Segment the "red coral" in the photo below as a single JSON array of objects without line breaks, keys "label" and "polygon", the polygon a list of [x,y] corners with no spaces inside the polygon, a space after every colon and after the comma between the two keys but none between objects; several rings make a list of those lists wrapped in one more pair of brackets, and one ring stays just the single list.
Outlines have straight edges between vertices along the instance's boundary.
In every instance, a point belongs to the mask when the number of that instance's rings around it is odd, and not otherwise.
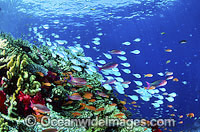
[{"label": "red coral", "polygon": [[20,92],[20,93],[18,97],[19,101],[23,103],[24,104],[24,108],[25,112],[29,109],[31,97],[29,95],[25,94],[21,91]]},{"label": "red coral", "polygon": [[39,91],[31,100],[33,104],[40,104],[44,105],[45,103],[44,98],[43,100],[42,95]]},{"label": "red coral", "polygon": [[6,100],[6,95],[2,89],[0,92],[0,112],[4,113],[5,115],[7,112],[7,108],[5,104],[4,103]]},{"label": "red coral", "polygon": [[[23,115],[27,115],[31,113],[31,102],[34,104],[39,104],[44,105],[45,103],[44,98],[43,100],[42,95],[39,91],[34,97],[32,97],[29,95],[25,94],[21,91],[20,90],[18,97],[20,103],[19,104],[19,108],[18,106],[19,110],[19,114],[20,113]],[[25,107],[20,107],[23,105]]]}]

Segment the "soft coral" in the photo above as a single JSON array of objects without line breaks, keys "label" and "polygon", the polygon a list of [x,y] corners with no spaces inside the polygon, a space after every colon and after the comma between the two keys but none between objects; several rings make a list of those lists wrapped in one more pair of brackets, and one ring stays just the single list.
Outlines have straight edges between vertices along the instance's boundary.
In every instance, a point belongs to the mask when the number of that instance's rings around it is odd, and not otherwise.
[{"label": "soft coral", "polygon": [[0,112],[4,113],[5,115],[7,112],[7,108],[5,104],[4,103],[6,100],[6,95],[4,91],[2,89],[0,92]]}]

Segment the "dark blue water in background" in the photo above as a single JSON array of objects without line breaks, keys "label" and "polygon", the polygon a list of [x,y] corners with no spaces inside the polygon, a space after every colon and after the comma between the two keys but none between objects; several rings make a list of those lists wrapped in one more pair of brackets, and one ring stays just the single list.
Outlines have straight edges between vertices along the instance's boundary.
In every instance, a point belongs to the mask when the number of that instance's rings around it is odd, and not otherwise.
[{"label": "dark blue water in background", "polygon": [[[122,74],[123,80],[140,80],[144,82],[147,81],[151,82],[157,80],[166,79],[157,75],[158,72],[163,72],[167,69],[174,72],[174,77],[178,78],[179,82],[168,81],[166,88],[168,93],[176,92],[178,96],[176,97],[174,102],[169,103],[165,100],[162,106],[163,110],[158,111],[158,115],[162,115],[162,118],[169,118],[172,113],[176,115],[175,120],[180,121],[177,115],[184,115],[183,122],[184,120],[184,125],[178,125],[174,129],[175,131],[182,130],[193,127],[193,123],[198,120],[187,118],[185,115],[189,113],[194,113],[196,118],[200,116],[200,72],[199,68],[200,64],[200,0],[179,0],[178,4],[176,4],[171,8],[150,8],[156,14],[152,17],[145,17],[145,19],[138,20],[134,19],[120,20],[98,21],[99,25],[95,25],[96,21],[90,16],[83,18],[74,18],[74,21],[80,21],[87,22],[85,26],[79,27],[68,26],[69,29],[59,34],[60,38],[68,41],[69,45],[73,45],[72,43],[77,35],[82,37],[78,41],[81,45],[88,44],[92,47],[96,45],[91,43],[92,39],[96,37],[97,31],[97,26],[102,29],[104,36],[100,37],[101,45],[97,47],[101,50],[98,52],[91,49],[85,49],[86,56],[90,56],[95,60],[96,57],[110,61],[103,56],[102,53],[106,53],[110,50],[115,49],[126,51],[127,62],[131,64],[130,70],[134,73],[146,74],[150,73],[154,74],[153,78],[137,79],[130,74]],[[22,33],[26,36],[29,33],[27,28],[32,26],[31,23],[37,23],[37,25],[48,23],[48,18],[36,18],[31,16],[18,13],[14,18],[7,18],[12,16],[12,10],[7,11],[1,3],[0,5],[1,9],[0,14],[2,20],[0,20],[0,30],[11,33],[16,37],[21,37]],[[132,118],[137,118],[141,117],[149,119],[158,117],[155,114],[156,110],[152,106],[150,102],[140,101],[136,102],[142,107],[135,110],[130,110],[133,114]],[[133,81],[129,88],[125,90],[126,94],[136,94],[133,90],[137,88]],[[128,14],[134,10],[131,6],[121,12],[119,11],[117,15],[122,16]],[[44,33],[49,34],[56,32],[60,27],[44,31]],[[142,52],[138,55],[130,54],[130,51],[137,49]],[[121,44],[126,41],[132,42],[133,44],[127,47]],[[115,61],[119,63],[124,63],[115,56],[114,55],[112,61]],[[65,16],[60,16],[61,21],[73,19]],[[140,43],[135,43],[133,42],[134,38],[140,38],[142,39]],[[173,105],[177,112],[167,107],[169,104]],[[180,40],[187,40],[187,44],[179,44]],[[166,53],[164,49],[173,49],[172,53]],[[122,100],[126,97],[123,95],[117,95]],[[140,6],[141,10],[145,10],[146,6]],[[171,63],[166,64],[166,60],[171,60]],[[185,86],[182,81],[188,81]],[[127,98],[127,102],[131,102],[130,98]],[[165,34],[161,36],[161,32],[165,32]],[[124,68],[119,65],[119,69]],[[29,41],[33,43],[34,39]],[[194,100],[198,98],[198,102]],[[188,66],[187,66],[188,63],[192,63]],[[164,111],[169,110],[169,113]],[[30,39],[30,36],[26,38]],[[127,107],[131,107],[128,104]]]}]

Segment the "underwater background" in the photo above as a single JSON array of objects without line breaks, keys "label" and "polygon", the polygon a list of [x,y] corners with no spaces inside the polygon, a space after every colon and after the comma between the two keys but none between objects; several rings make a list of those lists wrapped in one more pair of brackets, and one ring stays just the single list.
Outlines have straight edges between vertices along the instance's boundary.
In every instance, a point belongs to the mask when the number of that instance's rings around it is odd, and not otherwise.
[{"label": "underwater background", "polygon": [[[161,118],[165,119],[172,118],[176,120],[176,126],[168,128],[159,128],[163,131],[173,131],[196,132],[200,131],[200,87],[200,70],[198,69],[200,64],[200,0],[0,0],[0,31],[10,34],[16,39],[21,38],[29,41],[32,45],[41,46],[47,46],[51,52],[55,52],[59,55],[59,46],[64,46],[66,49],[77,46],[83,48],[86,57],[91,57],[97,72],[105,78],[100,80],[102,87],[109,91],[112,89],[115,95],[124,105],[132,114],[130,118],[143,118],[149,120],[156,118]],[[104,70],[98,71],[98,67],[110,62],[114,62],[118,64],[117,69],[108,71]],[[168,83],[163,86],[157,85],[148,93],[147,82],[152,83],[158,80],[164,80]],[[103,85],[105,81],[110,79],[114,79],[115,83],[110,83]],[[133,106],[132,101],[137,101],[136,105]],[[78,70],[76,66],[73,70]]]}]

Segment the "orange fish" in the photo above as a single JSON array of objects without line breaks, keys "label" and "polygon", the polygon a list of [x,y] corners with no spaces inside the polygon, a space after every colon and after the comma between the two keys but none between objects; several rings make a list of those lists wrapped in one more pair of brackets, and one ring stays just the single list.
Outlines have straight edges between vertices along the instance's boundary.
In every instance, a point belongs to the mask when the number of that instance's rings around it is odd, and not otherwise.
[{"label": "orange fish", "polygon": [[55,84],[59,85],[63,83],[61,80],[57,80],[59,81],[54,81]]},{"label": "orange fish", "polygon": [[124,96],[127,97],[129,96],[125,94]]},{"label": "orange fish", "polygon": [[90,102],[95,102],[96,100],[95,99],[91,99],[91,100],[88,101]]},{"label": "orange fish", "polygon": [[126,111],[127,109],[124,105],[123,109]]},{"label": "orange fish", "polygon": [[80,94],[78,93],[74,93],[70,96],[75,96],[76,95],[80,96]]},{"label": "orange fish", "polygon": [[36,72],[40,77],[44,77],[44,74],[41,72]]},{"label": "orange fish", "polygon": [[117,104],[116,103],[112,103],[112,104],[109,105],[111,106],[116,106]]},{"label": "orange fish", "polygon": [[170,116],[175,116],[175,114],[170,114]]},{"label": "orange fish", "polygon": [[51,83],[44,83],[43,81],[42,86],[51,86]]},{"label": "orange fish", "polygon": [[183,121],[179,121],[181,122],[178,122],[178,124],[183,124]]},{"label": "orange fish", "polygon": [[83,106],[79,109],[80,111],[84,109],[86,108]]},{"label": "orange fish", "polygon": [[45,115],[40,114],[36,115],[38,114],[33,114],[35,117],[37,122],[41,122],[41,118]]},{"label": "orange fish", "polygon": [[180,115],[179,118],[183,118],[183,115]]},{"label": "orange fish", "polygon": [[146,128],[143,130],[146,131],[148,129]]},{"label": "orange fish", "polygon": [[86,92],[83,97],[87,99],[91,99],[93,95],[92,93]]},{"label": "orange fish", "polygon": [[186,117],[190,117],[190,118],[194,117],[194,113],[190,113],[186,115],[188,116]]},{"label": "orange fish", "polygon": [[121,104],[125,105],[126,103],[126,101],[120,101]]},{"label": "orange fish", "polygon": [[93,106],[85,106],[87,109],[95,111],[97,109]]},{"label": "orange fish", "polygon": [[170,128],[169,131],[172,131]]},{"label": "orange fish", "polygon": [[168,52],[172,52],[172,49],[167,49],[164,51]]},{"label": "orange fish", "polygon": [[136,102],[134,101],[132,102],[130,103],[132,104],[136,104]]},{"label": "orange fish", "polygon": [[106,109],[102,107],[102,108],[97,109],[96,111],[104,111]]},{"label": "orange fish", "polygon": [[172,105],[168,105],[169,108],[173,108],[173,106]]},{"label": "orange fish", "polygon": [[178,82],[180,80],[178,78],[174,78],[173,81]]},{"label": "orange fish", "polygon": [[86,104],[84,103],[80,103],[81,106],[86,106]]},{"label": "orange fish", "polygon": [[66,105],[74,103],[72,102],[74,101],[69,101],[65,103]]},{"label": "orange fish", "polygon": [[125,115],[124,113],[120,113],[115,115],[113,115],[119,118]]},{"label": "orange fish", "polygon": [[133,105],[133,107],[139,107],[137,105]]},{"label": "orange fish", "polygon": [[145,74],[144,77],[153,77],[153,74]]},{"label": "orange fish", "polygon": [[71,114],[75,117],[78,116],[79,116],[82,114],[78,112],[75,112]]},{"label": "orange fish", "polygon": [[90,85],[85,85],[89,88],[94,88]]}]

